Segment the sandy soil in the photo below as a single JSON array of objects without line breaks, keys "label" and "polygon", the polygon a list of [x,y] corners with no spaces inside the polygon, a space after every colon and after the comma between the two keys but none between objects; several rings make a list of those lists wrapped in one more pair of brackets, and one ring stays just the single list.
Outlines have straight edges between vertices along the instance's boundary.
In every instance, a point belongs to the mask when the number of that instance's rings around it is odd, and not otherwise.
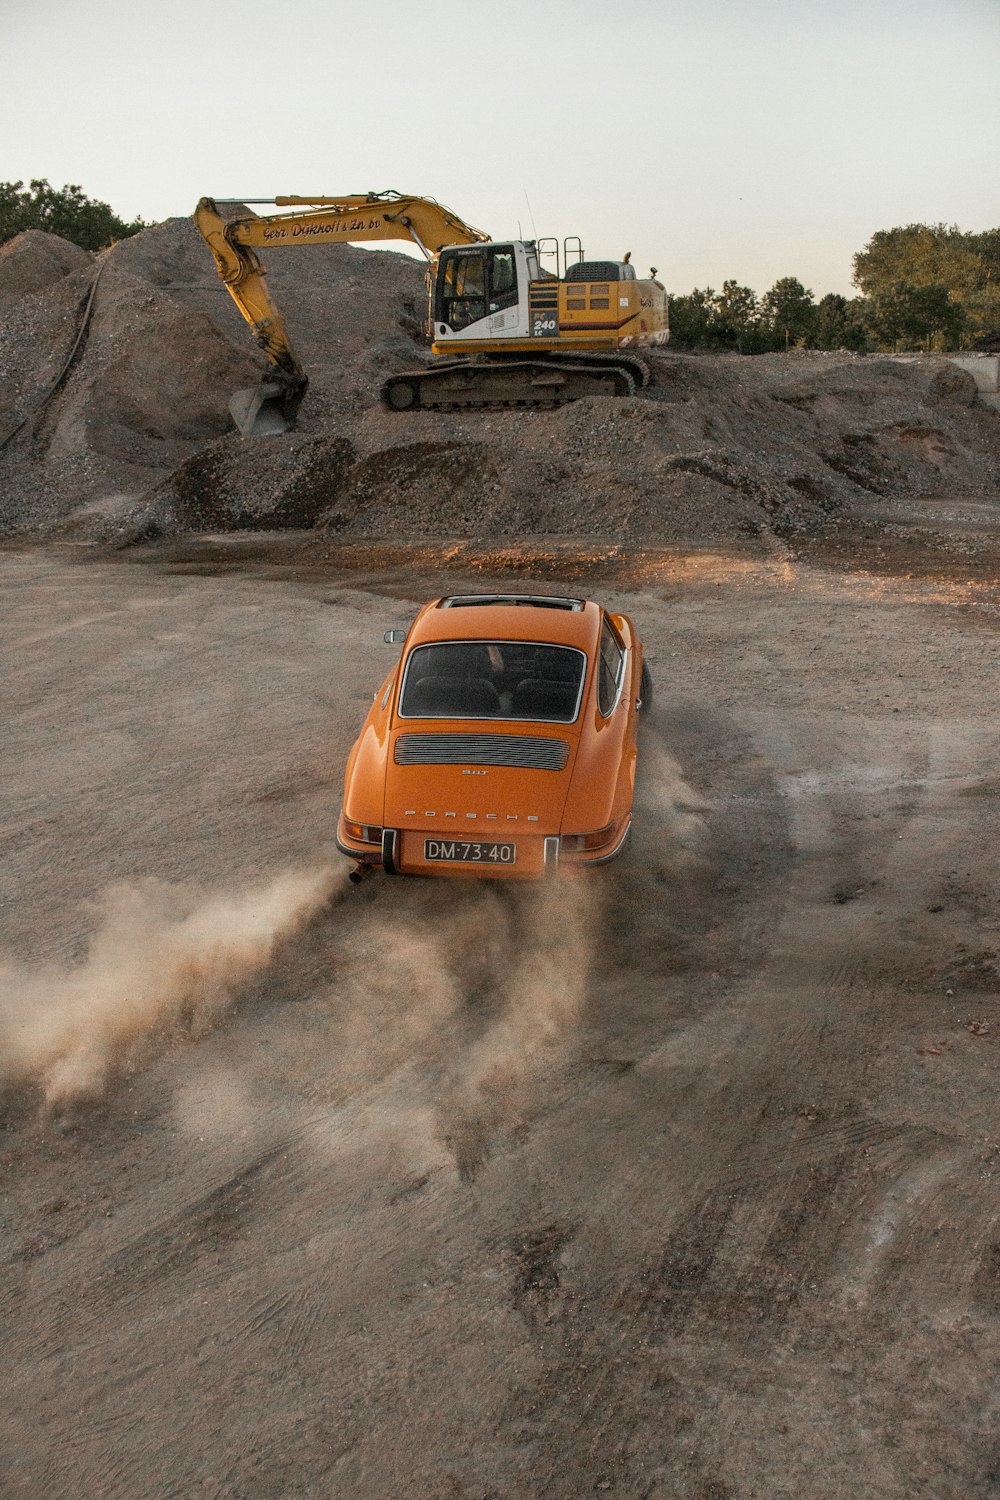
[{"label": "sandy soil", "polygon": [[[552,543],[545,566],[483,548],[311,552],[247,537],[84,564],[68,549],[1,553],[4,749],[0,934],[3,943],[2,1318],[0,1493],[6,1496],[243,1500],[628,1496],[651,1500],[891,1500],[996,1496],[1000,1286],[998,1038],[1000,752],[996,737],[1000,571],[983,553],[986,501],[972,518],[980,549],[967,566],[958,507],[948,548],[915,541],[903,515],[872,546],[625,553]],[[575,578],[637,619],[656,675],[656,704],[644,731],[637,835],[626,857],[588,883],[530,892],[374,879],[355,892],[329,870],[343,756],[389,657],[381,635],[440,587],[446,564],[451,588],[523,574]]]}]

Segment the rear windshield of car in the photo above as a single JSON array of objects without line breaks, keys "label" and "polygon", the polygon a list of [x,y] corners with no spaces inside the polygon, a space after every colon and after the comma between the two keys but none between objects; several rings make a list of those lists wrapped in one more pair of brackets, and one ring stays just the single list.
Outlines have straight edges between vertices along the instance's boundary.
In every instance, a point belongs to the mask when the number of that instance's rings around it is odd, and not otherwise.
[{"label": "rear windshield of car", "polygon": [[585,654],[573,648],[544,644],[502,641],[442,642],[415,648],[408,659],[399,710],[401,717],[571,722],[577,717],[586,664]]}]

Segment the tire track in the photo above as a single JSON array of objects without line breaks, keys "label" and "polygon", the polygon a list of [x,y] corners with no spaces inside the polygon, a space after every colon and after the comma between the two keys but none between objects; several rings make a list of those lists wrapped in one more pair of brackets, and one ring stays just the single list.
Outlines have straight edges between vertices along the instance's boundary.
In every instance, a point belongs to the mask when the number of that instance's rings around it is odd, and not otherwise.
[{"label": "tire track", "polygon": [[[724,1010],[709,1013],[640,1059],[621,1089],[660,1086],[675,1101],[668,1147],[647,1149],[648,1169],[606,1195],[601,1218],[633,1226],[625,1272],[595,1293],[597,1308],[562,1286],[552,1292],[540,1333],[547,1351],[543,1388],[573,1387],[573,1416],[537,1401],[532,1424],[536,1443],[549,1457],[539,1494],[571,1495],[565,1480],[581,1444],[597,1470],[637,1484],[639,1472],[629,1467],[630,1430],[641,1427],[641,1415],[622,1406],[621,1392],[643,1378],[601,1355],[610,1346],[628,1348],[639,1371],[662,1346],[792,1342],[809,1306],[837,1286],[844,1225],[874,1184],[923,1173],[949,1143],[940,1131],[850,1110],[850,1100],[863,1094],[877,1052],[884,1000],[868,977],[873,939],[868,910],[839,894],[885,875],[925,793],[911,782],[913,766],[924,770],[932,759],[925,744],[915,745],[904,768],[888,767],[877,782],[880,792],[903,785],[914,793],[895,805],[874,849],[852,799],[854,772],[786,791],[795,852],[773,927],[758,926],[764,944],[755,973],[728,998]],[[664,1166],[670,1210],[655,1221],[667,1241],[658,1248],[649,1239],[643,1192]],[[678,1093],[672,1072],[702,1082]],[[845,730],[832,749],[846,760],[849,736]],[[717,1123],[706,1135],[706,1116]]]}]

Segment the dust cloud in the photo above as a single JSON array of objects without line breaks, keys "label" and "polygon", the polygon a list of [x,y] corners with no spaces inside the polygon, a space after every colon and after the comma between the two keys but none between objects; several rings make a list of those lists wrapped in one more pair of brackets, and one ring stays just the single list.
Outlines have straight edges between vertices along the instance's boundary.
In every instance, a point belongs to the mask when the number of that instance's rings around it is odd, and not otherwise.
[{"label": "dust cloud", "polygon": [[668,842],[664,847],[670,852],[674,863],[681,865],[698,859],[705,831],[705,815],[710,808],[685,781],[678,763],[662,744],[648,736],[640,760],[640,772],[636,792],[636,818],[654,818],[660,831],[666,834]]},{"label": "dust cloud", "polygon": [[[469,885],[458,892],[437,882],[401,882],[395,903],[365,903],[336,934],[338,981],[327,997],[345,1025],[334,1050],[350,1075],[375,1080],[396,1068],[421,1071],[435,1139],[446,1146],[463,1175],[472,1176],[489,1154],[492,1138],[514,1131],[533,1111],[543,1078],[578,1032],[605,926],[647,898],[626,876],[588,872],[528,886]],[[78,965],[41,967],[0,960],[0,1084],[39,1086],[50,1113],[101,1096],[110,1080],[137,1065],[151,1036],[177,1026],[195,1035],[211,1026],[243,983],[270,962],[277,947],[347,889],[345,872],[320,863],[284,872],[265,885],[214,892],[151,880],[112,888],[102,896],[87,953]],[[669,835],[657,841],[658,859],[671,861],[681,879],[690,881],[704,830],[703,811],[672,758],[654,742],[646,747],[636,817]],[[372,969],[372,952],[391,955],[391,980]]]},{"label": "dust cloud", "polygon": [[472,1177],[487,1155],[493,1134],[515,1129],[531,1106],[537,1082],[579,1020],[586,998],[591,969],[592,946],[598,923],[598,896],[594,885],[583,876],[549,883],[516,895],[516,909],[507,942],[498,945],[495,932],[484,932],[497,1004],[488,1025],[452,1064],[451,1084],[439,1106],[440,1129],[463,1176]]},{"label": "dust cloud", "polygon": [[[622,901],[632,908],[627,921],[637,922],[640,908],[648,913],[649,893],[634,881],[634,872],[612,866],[607,881],[601,872],[583,872],[511,892],[506,903],[496,897],[468,906],[449,932],[438,931],[439,954],[434,969],[445,985],[434,993],[443,1013],[452,1011],[462,987],[451,968],[459,954],[478,953],[478,989],[492,996],[493,1015],[476,1038],[455,1053],[450,1070],[450,1085],[439,1103],[439,1128],[463,1176],[472,1177],[488,1156],[492,1136],[516,1129],[535,1106],[544,1075],[579,1031],[591,985],[601,981],[597,961],[610,924],[622,920]],[[686,782],[676,758],[647,733],[635,806],[640,833],[655,829],[657,868],[672,875],[694,901],[699,880],[710,870],[706,844],[708,806]],[[476,1002],[476,983],[470,985],[466,966],[466,1007]]]},{"label": "dust cloud", "polygon": [[[537,1108],[549,1076],[579,1041],[591,992],[604,983],[610,947],[633,929],[643,942],[649,923],[660,933],[674,921],[678,902],[695,904],[712,869],[707,843],[707,805],[687,783],[676,759],[648,732],[637,791],[635,841],[640,854],[602,870],[561,874],[559,879],[532,884],[432,881],[396,882],[390,900],[369,904],[338,937],[337,979],[328,1000],[342,1021],[336,1045],[341,1064],[354,1080],[367,1076],[373,1085],[394,1075],[392,1093],[428,1100],[433,1139],[424,1140],[430,1161],[443,1143],[463,1176],[471,1180],[490,1155],[495,1140],[518,1130]],[[387,964],[373,967],[372,953],[387,955]]]},{"label": "dust cloud", "polygon": [[0,960],[0,1084],[40,1083],[48,1111],[63,1109],[80,1100],[99,1097],[110,1078],[135,1063],[147,1038],[180,1023],[195,1032],[206,1029],[230,1002],[237,987],[269,963],[279,943],[290,937],[345,888],[346,874],[325,863],[285,872],[260,886],[210,893],[195,887],[152,880],[109,888],[97,904],[99,920],[83,961],[75,967],[33,966]]},{"label": "dust cloud", "polygon": [[[592,957],[606,919],[604,881],[589,873],[528,884],[487,881],[397,881],[338,930],[336,977],[326,990],[332,1018],[331,1043],[341,1073],[358,1089],[363,1080],[374,1090],[394,1130],[404,1120],[408,1160],[419,1138],[427,1163],[439,1164],[442,1145],[462,1175],[470,1179],[490,1154],[492,1141],[515,1130],[533,1113],[546,1075],[576,1043],[593,973]],[[373,965],[372,954],[384,955],[384,962]]]}]

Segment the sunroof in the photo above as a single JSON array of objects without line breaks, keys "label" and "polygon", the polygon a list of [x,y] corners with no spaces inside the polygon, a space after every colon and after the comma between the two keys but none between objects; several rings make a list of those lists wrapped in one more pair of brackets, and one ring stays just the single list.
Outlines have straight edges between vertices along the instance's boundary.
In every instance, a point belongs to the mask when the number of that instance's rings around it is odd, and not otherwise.
[{"label": "sunroof", "polygon": [[450,596],[441,600],[439,608],[507,605],[575,611],[580,611],[583,606],[582,600],[552,596],[541,596],[484,594],[465,596]]}]

